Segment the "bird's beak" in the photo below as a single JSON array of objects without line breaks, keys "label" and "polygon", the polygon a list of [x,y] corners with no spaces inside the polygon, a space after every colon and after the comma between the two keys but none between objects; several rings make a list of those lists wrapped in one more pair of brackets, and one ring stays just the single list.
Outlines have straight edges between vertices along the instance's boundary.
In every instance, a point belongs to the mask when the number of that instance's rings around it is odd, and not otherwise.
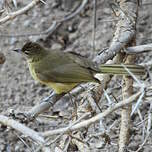
[{"label": "bird's beak", "polygon": [[21,53],[21,49],[14,49],[16,50],[12,50],[18,53]]}]

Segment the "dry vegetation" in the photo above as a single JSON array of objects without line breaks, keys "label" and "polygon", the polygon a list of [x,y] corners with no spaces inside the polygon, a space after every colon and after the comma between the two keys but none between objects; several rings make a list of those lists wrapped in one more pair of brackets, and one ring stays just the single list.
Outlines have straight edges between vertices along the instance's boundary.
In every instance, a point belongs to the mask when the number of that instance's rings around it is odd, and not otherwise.
[{"label": "dry vegetation", "polygon": [[[151,114],[152,110],[152,78],[151,74],[152,60],[152,32],[151,3],[145,0],[140,5],[138,1],[130,0],[132,1],[118,0],[114,2],[101,0],[84,0],[80,1],[64,0],[51,0],[47,1],[41,0],[26,1],[12,0],[0,0],[0,7],[0,72],[0,151],[35,152],[43,151],[46,152],[52,151],[59,152],[74,152],[78,151],[83,152],[96,152],[107,151],[111,152],[140,151],[150,152],[152,147],[151,128],[151,124],[152,118]],[[28,40],[36,41],[48,48],[56,49],[60,49],[64,51],[72,51],[90,58],[99,64],[102,63],[125,63],[140,64],[146,67],[147,75],[140,77],[136,77],[131,72],[129,77],[101,75],[101,84],[92,84],[94,83],[83,84],[75,89],[69,94],[62,96],[54,94],[48,99],[51,102],[42,102],[43,99],[50,94],[50,89],[34,81],[31,77],[25,61],[20,55],[16,54],[11,50],[22,46]]]}]

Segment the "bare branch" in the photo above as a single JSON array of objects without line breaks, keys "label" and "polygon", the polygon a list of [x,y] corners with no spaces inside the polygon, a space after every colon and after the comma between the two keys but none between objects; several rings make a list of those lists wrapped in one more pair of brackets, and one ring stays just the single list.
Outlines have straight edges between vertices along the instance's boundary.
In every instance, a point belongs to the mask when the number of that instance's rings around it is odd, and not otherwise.
[{"label": "bare branch", "polygon": [[119,19],[118,23],[116,24],[116,28],[113,39],[110,45],[109,49],[108,49],[104,52],[97,56],[97,57],[93,60],[99,64],[101,63],[105,63],[107,60],[111,59],[126,46],[128,45],[135,36],[135,29],[137,14],[136,15],[137,7],[137,2],[125,2],[125,5],[123,5],[124,2],[122,1],[121,3],[121,0],[119,4],[115,3],[110,4],[117,10],[116,14]]},{"label": "bare branch", "polygon": [[26,113],[28,117],[29,116],[31,118],[33,118],[37,116],[39,114],[47,110],[51,107],[62,97],[63,97],[63,94],[59,95],[61,94],[52,93],[54,94],[52,94],[44,101],[43,101],[39,104],[35,106],[29,111]]},{"label": "bare branch", "polygon": [[[47,29],[45,31],[34,33],[18,34],[0,34],[0,37],[18,37],[33,36],[46,35],[51,34],[62,25],[62,23],[69,20],[73,18],[80,13],[83,8],[84,8],[88,1],[89,0],[83,0],[81,4],[75,11],[68,15],[64,17],[63,18],[63,19],[57,21],[53,21],[52,25]],[[0,19],[0,23],[1,25],[1,21]],[[43,1],[41,0],[40,0],[38,1]]]},{"label": "bare branch", "polygon": [[96,26],[97,22],[96,24],[97,14],[97,1],[95,0],[93,0],[93,8],[94,6],[93,11],[93,25],[92,38],[92,44],[93,50],[96,50],[95,44],[96,32],[96,28],[97,24]]},{"label": "bare branch", "polygon": [[4,125],[8,126],[20,132],[25,135],[30,137],[32,139],[38,143],[44,144],[44,142],[45,142],[43,137],[37,132],[33,130],[18,122],[5,116],[1,115],[0,116],[0,123]]},{"label": "bare branch", "polygon": [[10,13],[6,16],[4,18],[0,19],[0,24],[2,24],[8,21],[9,20],[11,20],[15,18],[20,15],[25,13],[31,9],[37,4],[42,1],[40,0],[33,0],[31,3],[19,10],[15,12]]},{"label": "bare branch", "polygon": [[[42,132],[41,135],[45,137],[47,137],[53,135],[62,133],[66,133],[68,131],[72,131],[77,130],[81,128],[86,127],[98,121],[99,121],[107,116],[118,109],[124,106],[126,106],[130,104],[131,103],[135,102],[136,99],[140,96],[141,92],[139,92],[131,96],[127,99],[116,104],[112,107],[110,107],[102,113],[98,114],[95,116],[87,120],[81,122],[73,126],[70,127],[72,128],[67,127],[54,130]],[[66,129],[69,128],[68,130]]]},{"label": "bare branch", "polygon": [[142,45],[136,46],[125,48],[124,51],[128,54],[133,54],[142,53],[150,51],[152,51],[152,43],[149,44],[145,45]]}]

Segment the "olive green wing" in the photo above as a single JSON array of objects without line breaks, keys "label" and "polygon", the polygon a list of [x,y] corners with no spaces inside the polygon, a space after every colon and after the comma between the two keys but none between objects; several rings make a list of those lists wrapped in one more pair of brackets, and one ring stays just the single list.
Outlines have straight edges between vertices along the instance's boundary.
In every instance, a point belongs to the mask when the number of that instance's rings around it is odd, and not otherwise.
[{"label": "olive green wing", "polygon": [[96,80],[93,75],[94,73],[94,71],[89,69],[88,67],[83,66],[83,64],[79,62],[82,60],[82,59],[76,62],[73,56],[73,60],[69,54],[61,52],[51,52],[48,56],[39,62],[35,67],[35,72],[38,78],[42,81],[49,82],[68,83],[75,83],[96,81]]},{"label": "olive green wing", "polygon": [[69,52],[67,55],[72,61],[73,59],[73,63],[74,62],[80,66],[84,68],[90,69],[90,70],[95,72],[96,73],[100,72],[100,70],[97,64],[93,62],[87,58],[83,56],[81,56],[81,55],[74,52]]}]

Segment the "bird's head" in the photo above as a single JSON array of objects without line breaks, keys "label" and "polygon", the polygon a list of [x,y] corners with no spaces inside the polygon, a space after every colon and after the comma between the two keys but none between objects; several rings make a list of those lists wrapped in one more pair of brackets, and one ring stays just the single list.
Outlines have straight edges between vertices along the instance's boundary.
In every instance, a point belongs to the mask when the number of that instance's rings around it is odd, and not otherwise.
[{"label": "bird's head", "polygon": [[32,41],[28,42],[25,44],[24,45],[22,48],[23,49],[15,49],[14,51],[22,54],[26,56],[27,59],[31,59],[32,58],[45,56],[47,53],[47,52],[42,46],[35,42],[30,42]]}]

